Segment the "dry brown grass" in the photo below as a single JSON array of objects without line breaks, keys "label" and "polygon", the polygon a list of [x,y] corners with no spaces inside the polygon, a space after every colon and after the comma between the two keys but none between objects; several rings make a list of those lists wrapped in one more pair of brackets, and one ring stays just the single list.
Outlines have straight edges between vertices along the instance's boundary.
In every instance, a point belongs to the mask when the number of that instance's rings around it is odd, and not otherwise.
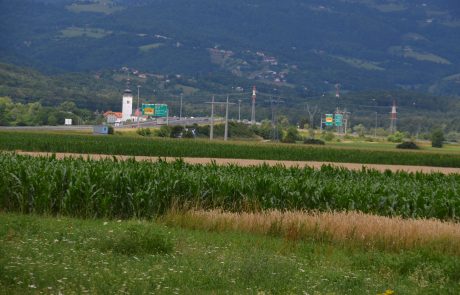
[{"label": "dry brown grass", "polygon": [[163,218],[167,224],[190,228],[217,231],[237,231],[260,234],[281,236],[288,240],[312,239],[318,241],[332,242],[340,244],[395,251],[422,247],[453,254],[460,255],[460,224],[456,223],[434,220],[391,218],[371,215],[355,212],[342,212],[322,213],[270,211],[261,213],[229,213],[216,210],[210,211],[197,210],[184,212],[172,211]]}]

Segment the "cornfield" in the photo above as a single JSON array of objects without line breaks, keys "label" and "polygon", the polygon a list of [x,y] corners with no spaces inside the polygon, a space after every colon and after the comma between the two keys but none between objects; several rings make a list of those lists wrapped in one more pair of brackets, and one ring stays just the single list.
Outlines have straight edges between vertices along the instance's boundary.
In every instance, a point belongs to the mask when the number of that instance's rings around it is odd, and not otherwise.
[{"label": "cornfield", "polygon": [[174,209],[219,209],[235,212],[252,212],[274,209],[278,210],[357,211],[379,215],[421,218],[433,218],[458,221],[460,209],[460,174],[451,175],[393,172],[382,173],[372,170],[353,171],[325,166],[318,170],[310,168],[286,168],[282,166],[271,167],[266,165],[248,167],[208,165],[191,165],[179,160],[170,164],[164,161],[146,162],[107,160],[94,161],[82,158],[68,158],[61,160],[51,157],[36,157],[22,156],[9,153],[0,153],[0,208],[6,211],[94,218],[153,218]]},{"label": "cornfield", "polygon": [[13,150],[97,154],[145,156],[178,157],[233,158],[246,159],[275,160],[310,161],[317,161],[370,164],[391,164],[448,167],[460,167],[460,154],[444,154],[428,152],[400,151],[353,149],[322,147],[314,147],[302,145],[293,145],[250,143],[233,143],[211,142],[200,140],[187,140],[134,138],[115,136],[101,136],[24,132],[0,132],[0,150]]}]

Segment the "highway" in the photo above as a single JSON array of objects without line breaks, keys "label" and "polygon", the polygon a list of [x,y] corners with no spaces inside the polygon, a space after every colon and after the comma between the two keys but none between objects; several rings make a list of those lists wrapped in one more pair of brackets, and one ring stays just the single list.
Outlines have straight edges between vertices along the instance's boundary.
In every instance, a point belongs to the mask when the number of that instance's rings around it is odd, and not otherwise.
[{"label": "highway", "polygon": [[[72,125],[68,126],[60,125],[58,126],[0,126],[0,130],[6,131],[10,130],[11,131],[72,131],[92,131],[94,125]],[[169,120],[168,125],[174,126],[175,125],[182,125],[205,124],[210,124],[210,117],[192,117],[179,119],[178,117],[170,117]],[[161,126],[166,125],[167,121],[165,117],[164,119],[158,121],[154,120],[145,122],[140,122],[139,126],[143,128]],[[122,126],[114,126],[115,129],[130,128],[136,128],[138,123],[133,123],[131,124],[126,124]],[[213,120],[217,123],[223,122],[223,118],[216,118]]]}]

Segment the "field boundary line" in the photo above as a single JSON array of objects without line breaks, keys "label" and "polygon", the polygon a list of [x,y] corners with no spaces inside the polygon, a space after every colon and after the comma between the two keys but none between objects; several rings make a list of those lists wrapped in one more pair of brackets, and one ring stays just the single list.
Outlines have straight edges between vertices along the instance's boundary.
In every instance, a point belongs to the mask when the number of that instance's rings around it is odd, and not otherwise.
[{"label": "field boundary line", "polygon": [[322,166],[327,165],[338,168],[343,168],[355,171],[359,171],[365,168],[376,170],[380,172],[384,172],[388,170],[394,172],[402,171],[412,173],[420,172],[425,173],[460,174],[460,168],[421,166],[397,165],[375,164],[344,163],[334,162],[300,161],[266,160],[238,159],[222,158],[203,158],[181,157],[141,156],[112,155],[100,154],[59,153],[45,152],[36,152],[14,151],[19,155],[25,155],[38,157],[42,156],[49,157],[54,154],[57,159],[61,159],[71,157],[76,158],[80,157],[89,158],[94,160],[107,159],[111,159],[115,158],[121,160],[135,159],[137,161],[146,161],[155,162],[160,159],[172,162],[180,159],[189,164],[208,164],[215,163],[218,165],[236,165],[245,167],[250,166],[256,166],[266,164],[270,166],[283,165],[288,168],[295,167],[310,167],[319,170]]}]

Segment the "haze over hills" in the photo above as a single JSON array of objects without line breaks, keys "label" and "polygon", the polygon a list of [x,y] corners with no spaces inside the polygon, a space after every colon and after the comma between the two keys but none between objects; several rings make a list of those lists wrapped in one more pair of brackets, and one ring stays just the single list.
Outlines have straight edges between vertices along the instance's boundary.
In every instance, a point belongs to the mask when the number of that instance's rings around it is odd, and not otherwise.
[{"label": "haze over hills", "polygon": [[374,0],[289,0],[285,1],[265,0],[234,0],[226,1],[204,0],[137,1],[119,0],[19,0],[1,2],[1,36],[3,41],[0,48],[2,62],[28,66],[50,73],[73,71],[93,71],[128,66],[152,73],[193,75],[221,72],[260,82],[302,87],[311,91],[331,91],[337,82],[346,90],[391,89],[401,88],[438,94],[458,94],[460,89],[460,5],[457,1],[435,0],[382,1]]}]

